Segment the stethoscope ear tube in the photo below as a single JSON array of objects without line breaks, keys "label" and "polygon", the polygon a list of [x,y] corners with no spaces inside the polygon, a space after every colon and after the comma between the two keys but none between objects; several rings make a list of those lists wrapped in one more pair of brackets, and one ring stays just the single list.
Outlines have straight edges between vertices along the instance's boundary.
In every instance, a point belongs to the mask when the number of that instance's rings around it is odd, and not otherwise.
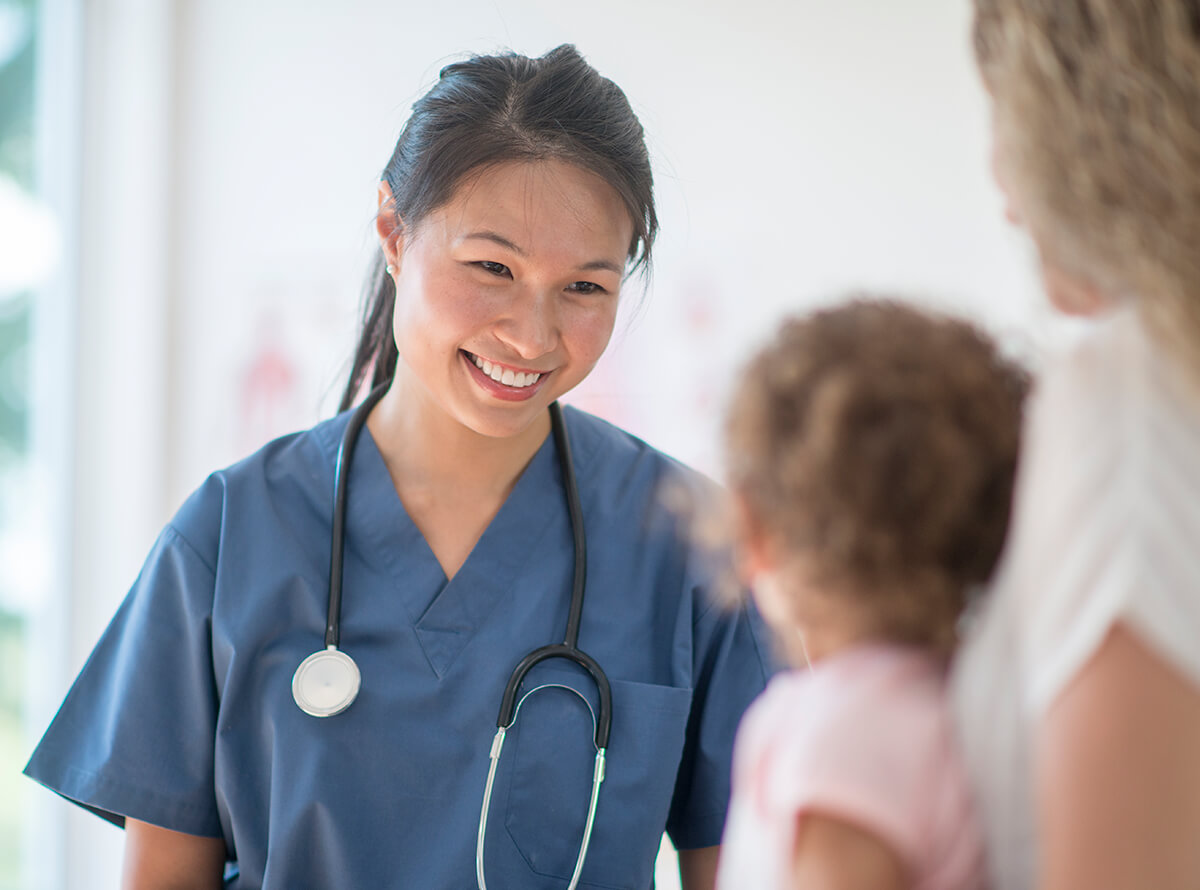
[{"label": "stethoscope ear tube", "polygon": [[[485,845],[489,812],[497,769],[507,729],[501,726],[494,737],[489,757],[490,765],[485,788],[477,837],[476,862],[477,890],[487,890],[485,871]],[[574,869],[567,890],[574,890],[578,885],[589,848],[594,825],[600,787],[605,777],[606,750],[600,747],[595,754],[592,785],[585,825]]]}]

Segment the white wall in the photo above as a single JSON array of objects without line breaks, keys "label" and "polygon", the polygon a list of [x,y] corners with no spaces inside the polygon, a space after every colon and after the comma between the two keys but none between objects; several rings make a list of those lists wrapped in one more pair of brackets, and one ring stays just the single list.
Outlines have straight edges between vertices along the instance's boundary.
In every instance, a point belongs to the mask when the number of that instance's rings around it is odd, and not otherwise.
[{"label": "white wall", "polygon": [[[726,378],[751,339],[779,314],[857,287],[896,288],[953,304],[999,327],[1027,325],[1035,316],[1034,287],[1018,241],[1006,231],[987,172],[987,114],[967,48],[967,5],[958,0],[680,3],[612,0],[604,5],[480,0],[418,5],[370,0],[300,6],[275,0],[212,0],[188,5],[181,21],[173,258],[177,284],[172,346],[172,496],[177,500],[216,465],[232,460],[275,431],[308,424],[329,409],[351,341],[370,240],[376,181],[411,101],[432,82],[440,66],[465,52],[510,47],[533,55],[568,40],[623,86],[644,121],[654,153],[663,227],[656,271],[644,314],[582,393],[583,401],[686,458],[713,468],[710,422]],[[296,366],[296,386],[260,413],[245,381],[264,340]]]},{"label": "white wall", "polygon": [[[1006,227],[987,170],[987,115],[968,49],[968,5],[960,0],[727,0],[609,0],[604,5],[542,0],[468,0],[422,4],[363,0],[317,3],[276,0],[90,0],[86,5],[87,82],[81,225],[75,480],[76,502],[70,671],[74,671],[134,575],[156,529],[206,473],[241,456],[268,438],[330,414],[352,344],[361,283],[370,254],[376,180],[412,101],[461,53],[506,47],[534,55],[569,41],[624,88],[645,124],[655,160],[662,231],[653,281],[641,312],[575,399],[691,462],[715,471],[713,432],[726,383],[752,344],[779,317],[861,287],[899,291],[974,316],[1019,345],[1036,340],[1048,329],[1024,242]],[[91,856],[72,871],[78,886],[100,886]],[[93,845],[114,848],[120,839],[92,818]]]}]

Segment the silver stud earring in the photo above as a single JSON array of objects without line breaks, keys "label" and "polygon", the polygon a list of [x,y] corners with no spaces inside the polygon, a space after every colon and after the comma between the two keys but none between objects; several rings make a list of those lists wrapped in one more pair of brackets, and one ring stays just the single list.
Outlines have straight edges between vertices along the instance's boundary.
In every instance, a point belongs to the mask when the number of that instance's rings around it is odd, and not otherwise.
[{"label": "silver stud earring", "polygon": [[386,270],[388,274],[394,276],[396,272],[395,267],[390,264],[386,266]]}]

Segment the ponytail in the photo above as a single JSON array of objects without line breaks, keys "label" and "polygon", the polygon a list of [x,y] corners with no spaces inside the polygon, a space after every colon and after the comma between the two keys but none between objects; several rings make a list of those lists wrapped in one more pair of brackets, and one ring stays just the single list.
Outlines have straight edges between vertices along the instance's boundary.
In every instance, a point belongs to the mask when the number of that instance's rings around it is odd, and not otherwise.
[{"label": "ponytail", "polygon": [[364,291],[364,308],[360,337],[354,353],[353,365],[338,410],[346,411],[355,403],[370,370],[371,376],[369,390],[391,380],[399,357],[392,330],[396,291],[394,281],[387,271],[385,259],[381,250],[372,264]]}]

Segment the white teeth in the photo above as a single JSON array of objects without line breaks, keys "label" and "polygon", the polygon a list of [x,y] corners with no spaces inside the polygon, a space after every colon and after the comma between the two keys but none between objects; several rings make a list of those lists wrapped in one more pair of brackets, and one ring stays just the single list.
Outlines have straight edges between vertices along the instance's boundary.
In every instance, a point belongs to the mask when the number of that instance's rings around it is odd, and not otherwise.
[{"label": "white teeth", "polygon": [[473,361],[482,372],[498,383],[515,388],[525,388],[537,382],[541,374],[530,372],[515,372],[510,369],[505,369],[477,356],[472,355]]}]

